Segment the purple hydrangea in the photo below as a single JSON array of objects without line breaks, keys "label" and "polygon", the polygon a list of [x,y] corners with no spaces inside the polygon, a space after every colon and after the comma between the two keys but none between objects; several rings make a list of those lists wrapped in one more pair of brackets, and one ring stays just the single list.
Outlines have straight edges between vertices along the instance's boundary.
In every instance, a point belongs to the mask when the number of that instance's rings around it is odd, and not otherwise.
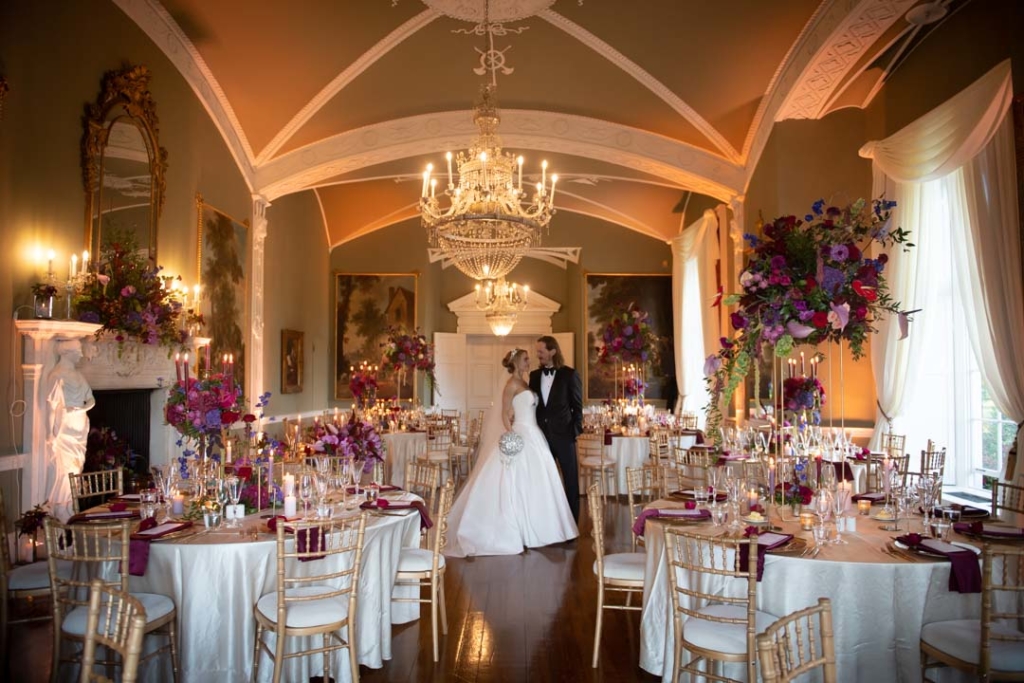
[{"label": "purple hydrangea", "polygon": [[838,262],[845,262],[849,257],[849,250],[847,246],[843,244],[839,244],[831,246],[830,255],[832,259]]}]

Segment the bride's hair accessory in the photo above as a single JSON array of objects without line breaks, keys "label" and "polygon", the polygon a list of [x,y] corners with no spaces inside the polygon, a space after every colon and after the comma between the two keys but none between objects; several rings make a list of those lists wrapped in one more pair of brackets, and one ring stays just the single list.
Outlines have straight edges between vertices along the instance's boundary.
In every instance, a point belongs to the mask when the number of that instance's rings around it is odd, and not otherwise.
[{"label": "bride's hair accessory", "polygon": [[514,431],[507,431],[500,436],[499,441],[499,448],[501,461],[506,467],[510,467],[513,463],[516,457],[522,450],[524,446],[524,442],[521,436]]}]

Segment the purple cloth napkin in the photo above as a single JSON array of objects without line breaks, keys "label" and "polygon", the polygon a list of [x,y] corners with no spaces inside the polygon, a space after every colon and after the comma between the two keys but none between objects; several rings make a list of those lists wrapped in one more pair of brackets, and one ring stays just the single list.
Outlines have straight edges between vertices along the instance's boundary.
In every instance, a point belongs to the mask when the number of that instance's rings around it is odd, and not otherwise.
[{"label": "purple cloth napkin", "polygon": [[163,536],[190,527],[193,523],[189,521],[180,522],[170,526],[165,530],[155,534],[143,534],[139,533],[160,526],[152,516],[141,521],[138,530],[131,535],[129,547],[129,574],[135,576],[144,576],[147,568],[150,549],[150,542]]},{"label": "purple cloth napkin", "polygon": [[982,580],[978,556],[972,551],[935,539],[927,539],[915,533],[898,536],[896,540],[914,549],[922,549],[949,559],[951,566],[948,590],[961,593],[980,593],[982,589]]},{"label": "purple cloth napkin", "polygon": [[701,520],[710,519],[711,515],[710,511],[706,509],[652,509],[644,509],[637,517],[632,528],[635,534],[639,536],[643,536],[645,532],[645,528],[646,520],[652,518],[677,518],[695,520]]},{"label": "purple cloth napkin", "polygon": [[[773,532],[758,534],[756,527],[749,527],[745,532],[745,536],[758,535],[756,578],[759,583],[763,575],[765,555],[767,551],[784,545],[794,538],[792,534],[781,534]],[[740,571],[748,571],[749,563],[749,546],[746,542],[740,546]]]},{"label": "purple cloth napkin", "polygon": [[852,502],[856,502],[862,500],[867,500],[872,502],[872,503],[884,501],[885,497],[885,492],[872,492],[870,493],[865,493],[857,494],[851,497]]},{"label": "purple cloth napkin", "polygon": [[982,535],[994,538],[1024,539],[1024,529],[1016,529],[991,525],[986,525],[980,522],[960,522],[953,525],[954,529],[957,533],[980,536]]},{"label": "purple cloth napkin", "polygon": [[416,509],[420,516],[420,522],[421,530],[430,529],[433,525],[428,509],[422,501],[407,501],[395,502],[384,499],[379,499],[375,502],[366,501],[360,505],[361,509],[368,510],[393,510]]},{"label": "purple cloth napkin", "polygon": [[132,510],[104,511],[94,511],[81,513],[74,515],[68,520],[68,524],[97,521],[114,521],[139,517],[141,512],[137,509]]},{"label": "purple cloth napkin", "polygon": [[609,431],[605,431],[604,436],[604,445],[608,446],[612,445],[612,433]]},{"label": "purple cloth napkin", "polygon": [[[326,543],[320,544],[323,539],[323,529],[319,526],[305,527],[299,529],[296,534],[296,548],[298,553],[316,552],[320,550],[322,544],[326,548]],[[323,554],[297,558],[302,562],[312,561],[322,559],[327,556]]]}]

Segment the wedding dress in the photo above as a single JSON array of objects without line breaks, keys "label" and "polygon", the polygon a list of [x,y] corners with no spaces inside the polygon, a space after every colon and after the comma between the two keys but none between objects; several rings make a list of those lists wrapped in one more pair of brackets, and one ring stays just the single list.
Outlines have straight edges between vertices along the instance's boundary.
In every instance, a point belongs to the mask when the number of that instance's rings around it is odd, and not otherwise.
[{"label": "wedding dress", "polygon": [[448,542],[444,554],[453,557],[518,554],[526,547],[539,547],[569,540],[578,536],[578,530],[571,513],[554,459],[544,436],[536,422],[537,397],[532,391],[524,390],[511,400],[514,413],[513,430],[523,438],[524,447],[507,465],[503,463],[499,449],[499,439],[503,431],[500,418],[501,404],[500,398],[489,411],[481,437],[478,461],[454,503],[449,516]]}]

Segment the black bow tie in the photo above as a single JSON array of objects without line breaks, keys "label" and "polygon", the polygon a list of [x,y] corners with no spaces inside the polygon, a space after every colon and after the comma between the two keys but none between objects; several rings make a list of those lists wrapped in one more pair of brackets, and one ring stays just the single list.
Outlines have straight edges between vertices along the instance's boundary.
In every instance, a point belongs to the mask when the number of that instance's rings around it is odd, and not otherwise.
[{"label": "black bow tie", "polygon": [[554,376],[556,369],[552,367],[553,368],[542,368],[542,374],[546,376],[551,375],[549,376]]}]

